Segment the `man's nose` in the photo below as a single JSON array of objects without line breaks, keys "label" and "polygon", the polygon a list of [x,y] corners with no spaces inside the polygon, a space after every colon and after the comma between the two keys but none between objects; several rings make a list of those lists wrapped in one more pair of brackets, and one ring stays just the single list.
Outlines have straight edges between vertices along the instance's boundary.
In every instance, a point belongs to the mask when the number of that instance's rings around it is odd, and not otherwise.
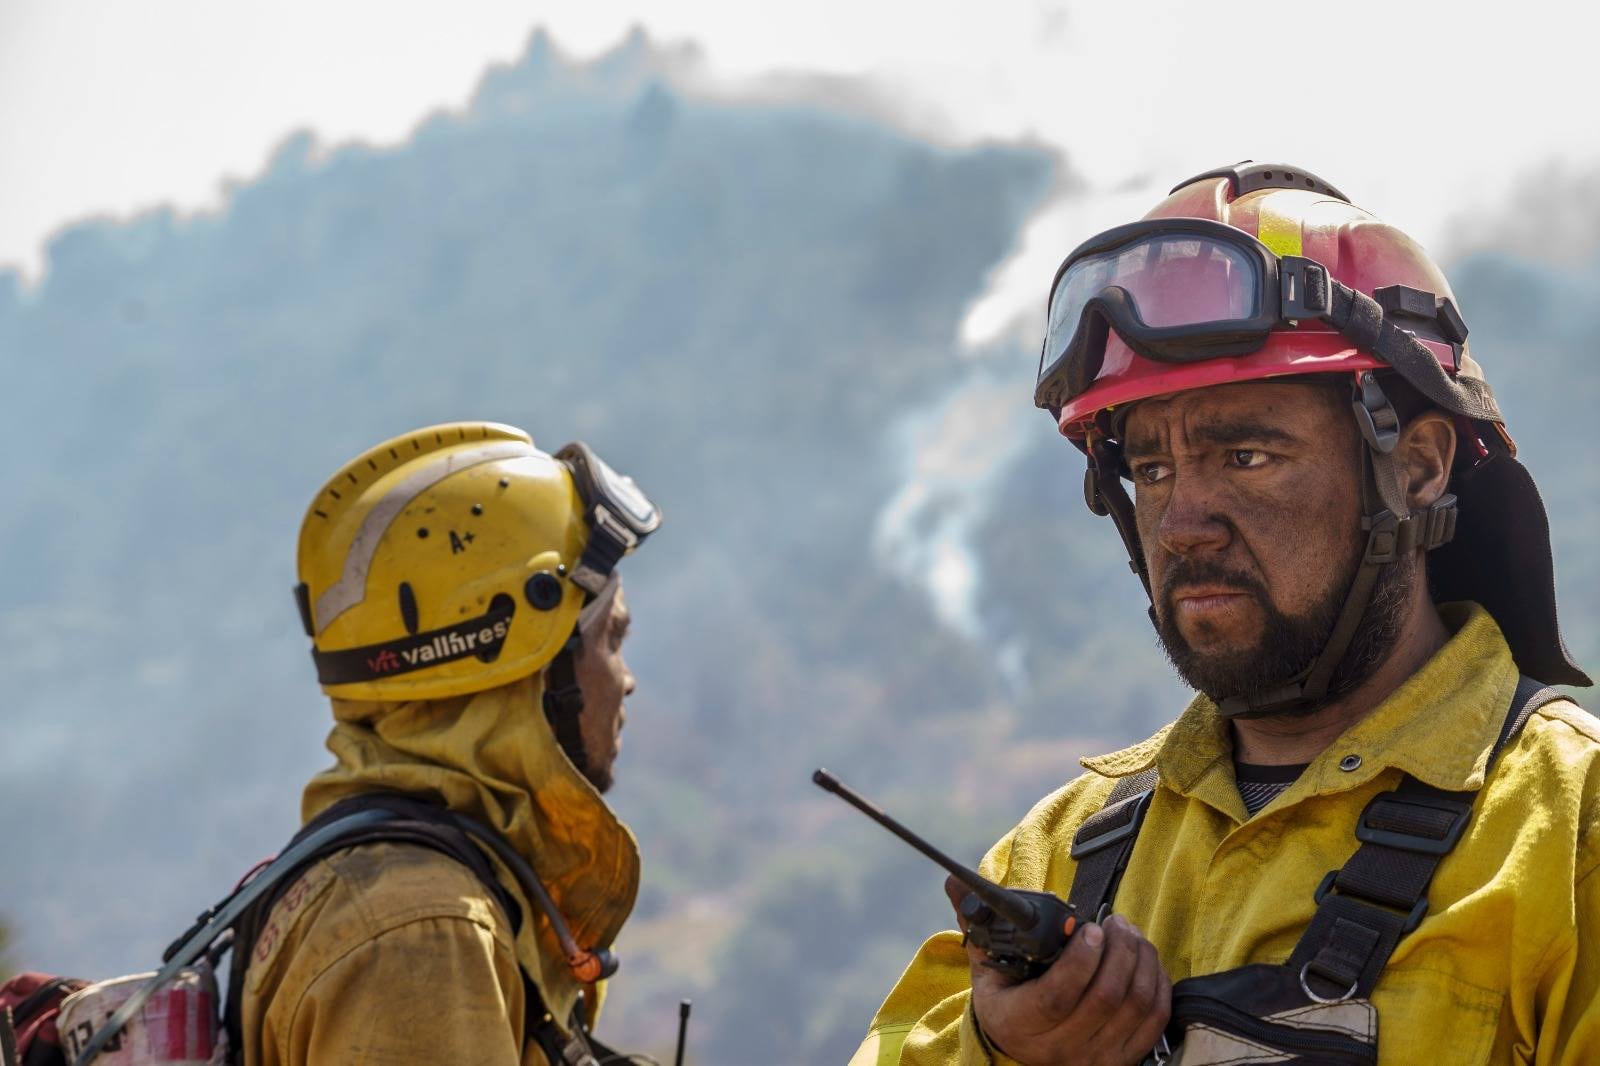
[{"label": "man's nose", "polygon": [[636,679],[630,670],[624,667],[623,693],[625,697],[633,694],[636,688]]},{"label": "man's nose", "polygon": [[1193,474],[1173,474],[1174,484],[1159,522],[1157,534],[1161,546],[1171,554],[1182,556],[1219,551],[1227,545],[1231,536],[1231,527],[1221,514],[1220,500],[1215,486],[1206,478]]}]

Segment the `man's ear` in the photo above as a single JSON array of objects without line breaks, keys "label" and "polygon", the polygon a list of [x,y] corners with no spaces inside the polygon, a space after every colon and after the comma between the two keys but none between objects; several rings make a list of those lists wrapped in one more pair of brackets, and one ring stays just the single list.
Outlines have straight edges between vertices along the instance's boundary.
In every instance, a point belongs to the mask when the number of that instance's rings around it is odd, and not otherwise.
[{"label": "man's ear", "polygon": [[1446,492],[1457,444],[1456,428],[1448,415],[1435,410],[1419,414],[1406,426],[1396,447],[1395,456],[1405,475],[1408,501],[1411,509],[1424,509],[1434,503]]}]

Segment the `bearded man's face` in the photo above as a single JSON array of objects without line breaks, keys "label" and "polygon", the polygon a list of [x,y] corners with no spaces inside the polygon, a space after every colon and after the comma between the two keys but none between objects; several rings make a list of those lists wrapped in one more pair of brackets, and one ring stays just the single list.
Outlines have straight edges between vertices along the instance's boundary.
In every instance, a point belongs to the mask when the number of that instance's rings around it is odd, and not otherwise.
[{"label": "bearded man's face", "polygon": [[[1363,555],[1360,443],[1346,392],[1336,386],[1299,382],[1220,385],[1140,402],[1126,417],[1124,453],[1135,487],[1136,522],[1150,574],[1158,633],[1169,658],[1185,682],[1214,699],[1264,696],[1309,666],[1328,640]],[[1382,662],[1402,625],[1416,566],[1412,560],[1386,568],[1360,629],[1333,678],[1330,695],[1351,689]]]}]

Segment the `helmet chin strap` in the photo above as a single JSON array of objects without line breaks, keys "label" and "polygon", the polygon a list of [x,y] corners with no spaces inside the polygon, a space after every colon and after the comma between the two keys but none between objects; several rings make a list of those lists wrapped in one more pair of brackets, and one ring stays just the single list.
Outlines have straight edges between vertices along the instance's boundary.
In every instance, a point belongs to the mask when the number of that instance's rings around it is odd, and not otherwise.
[{"label": "helmet chin strap", "polygon": [[612,572],[598,592],[591,597],[581,610],[573,631],[565,644],[546,668],[544,681],[543,710],[561,748],[581,774],[587,772],[587,759],[580,726],[580,718],[584,703],[582,689],[577,677],[575,660],[584,638],[613,602],[619,587],[619,578]]},{"label": "helmet chin strap", "polygon": [[[1429,551],[1452,540],[1457,520],[1457,497],[1447,493],[1425,510],[1413,511],[1409,509],[1404,475],[1393,453],[1401,435],[1398,415],[1371,371],[1360,374],[1353,392],[1352,408],[1362,435],[1361,456],[1365,543],[1363,555],[1330,636],[1314,660],[1301,672],[1274,689],[1257,697],[1231,696],[1216,700],[1223,717],[1259,717],[1315,706],[1326,698],[1331,681],[1367,612],[1383,568],[1400,561],[1419,548]],[[1130,567],[1140,578],[1151,601],[1149,612],[1153,625],[1156,621],[1153,593],[1135,523],[1133,504],[1121,482],[1122,456],[1118,442],[1094,433],[1088,441],[1089,466],[1084,487],[1090,511],[1111,517],[1130,556]]]}]

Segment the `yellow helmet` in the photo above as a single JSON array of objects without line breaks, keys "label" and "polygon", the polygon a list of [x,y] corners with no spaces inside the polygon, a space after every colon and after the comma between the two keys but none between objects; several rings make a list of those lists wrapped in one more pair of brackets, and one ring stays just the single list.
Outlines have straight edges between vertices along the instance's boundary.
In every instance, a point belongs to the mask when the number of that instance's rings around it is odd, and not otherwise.
[{"label": "yellow helmet", "polygon": [[434,699],[488,689],[538,672],[554,658],[571,636],[585,602],[607,589],[615,564],[659,525],[660,513],[629,479],[618,476],[579,442],[551,455],[536,449],[529,434],[504,424],[465,422],[428,427],[384,442],[352,460],[322,488],[306,513],[299,536],[297,599],[322,687],[329,696],[361,700]]}]

